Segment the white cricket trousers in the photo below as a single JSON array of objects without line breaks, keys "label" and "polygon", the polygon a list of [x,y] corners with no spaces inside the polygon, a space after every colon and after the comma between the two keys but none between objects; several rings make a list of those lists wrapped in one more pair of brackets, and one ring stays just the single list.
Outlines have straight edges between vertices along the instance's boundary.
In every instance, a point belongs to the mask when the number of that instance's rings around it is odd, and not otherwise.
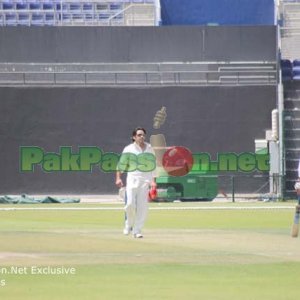
[{"label": "white cricket trousers", "polygon": [[134,234],[141,233],[143,227],[147,216],[148,210],[148,200],[149,186],[149,182],[143,178],[137,177],[131,177],[127,179],[126,193],[127,201],[125,206],[126,218],[125,223],[125,227],[128,229],[132,228]]}]

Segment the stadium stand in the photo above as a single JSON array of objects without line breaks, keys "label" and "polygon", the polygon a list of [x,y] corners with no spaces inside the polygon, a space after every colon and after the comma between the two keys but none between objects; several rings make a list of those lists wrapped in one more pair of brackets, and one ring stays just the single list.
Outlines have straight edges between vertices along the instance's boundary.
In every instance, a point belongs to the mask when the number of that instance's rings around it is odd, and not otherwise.
[{"label": "stadium stand", "polygon": [[292,80],[293,75],[292,77],[293,71],[292,62],[290,60],[286,59],[282,59],[281,62],[282,81],[288,81]]},{"label": "stadium stand", "polygon": [[294,187],[295,181],[298,176],[298,166],[300,154],[300,138],[299,140],[300,132],[300,81],[293,81],[285,82],[284,89],[284,120],[285,136],[284,140],[285,146],[286,177],[286,194],[292,197],[294,196]]},{"label": "stadium stand", "polygon": [[[49,142],[53,148],[71,139],[73,132],[66,138],[62,123],[76,133],[76,143],[93,144],[94,140],[83,140],[94,136],[97,127],[97,143],[103,143],[107,136],[107,122],[114,122],[105,109],[118,109],[114,116],[123,120],[131,109],[140,105],[147,110],[165,100],[175,116],[181,116],[177,112],[193,107],[188,115],[167,128],[172,143],[176,143],[173,127],[176,133],[186,126],[190,132],[189,139],[183,140],[183,144],[214,153],[219,150],[248,151],[254,147],[254,139],[261,135],[269,122],[269,112],[275,106],[277,78],[276,31],[274,26],[258,26],[253,15],[254,26],[174,26],[119,28],[99,27],[103,25],[158,25],[154,1],[73,1],[11,1],[8,9],[1,0],[2,26],[7,26],[6,15],[12,14],[16,19],[11,18],[11,28],[4,28],[0,33],[0,40],[6,42],[0,53],[0,87],[5,102],[12,112],[23,114],[22,104],[27,106],[30,117],[28,128],[33,139],[39,140],[41,131],[50,133],[50,139],[43,145],[46,149]],[[71,191],[113,191],[113,184],[102,173],[93,175],[91,186],[82,189],[81,184],[69,175],[64,187],[58,175],[50,179],[49,190]],[[32,189],[43,191],[43,174],[33,174],[39,182]],[[93,122],[91,134],[83,134],[75,129],[77,125],[83,128]],[[1,143],[8,158],[12,156],[9,142],[5,143],[6,135]],[[56,106],[56,101],[59,113],[52,114],[50,122],[42,116]],[[106,146],[114,151],[119,149],[118,141],[110,140]],[[7,180],[1,191],[9,191],[11,183]],[[87,109],[98,113],[96,118],[89,113],[81,115]],[[207,135],[215,118],[211,140]],[[26,177],[23,186],[28,184],[32,178]],[[31,121],[36,122],[41,130],[31,125]],[[78,113],[79,118],[72,119],[73,113]],[[266,14],[273,20],[273,11]],[[238,112],[232,115],[232,106]],[[71,119],[65,116],[64,107]],[[22,179],[22,175],[17,174],[17,180]],[[269,25],[265,18],[262,24]],[[98,27],[91,29],[83,25]],[[18,146],[22,141],[14,140]],[[26,142],[32,144],[31,140],[26,138]],[[7,162],[7,170],[12,169]],[[198,126],[204,129],[199,133]],[[48,139],[44,133],[42,139]],[[77,140],[78,135],[83,141]],[[32,25],[36,28],[26,28]],[[22,183],[17,188],[22,189]],[[25,28],[14,27],[21,25]]]},{"label": "stadium stand", "polygon": [[11,26],[24,25],[29,26],[34,25],[41,26],[46,25],[55,26],[124,26],[128,25],[133,26],[150,26],[159,25],[160,21],[160,13],[159,2],[155,0],[119,0],[115,1],[93,0],[89,1],[79,0],[62,0],[46,1],[24,0],[12,0],[10,1],[0,0],[0,25],[5,26]]},{"label": "stadium stand", "polygon": [[289,59],[292,61],[295,59],[299,59],[300,53],[299,55],[300,43],[300,1],[281,1],[280,4],[281,28],[280,27],[281,37],[281,54],[284,59]]},{"label": "stadium stand", "polygon": [[293,1],[281,0],[279,4],[279,23],[280,42],[279,44],[281,53],[281,69],[282,79],[284,86],[284,109],[283,113],[284,117],[284,123],[285,175],[285,190],[286,196],[294,197],[294,187],[295,181],[298,176],[298,166],[300,155],[300,141],[299,137],[300,129],[300,89],[299,85],[300,81],[300,55],[299,51],[300,45],[300,1],[295,0]]}]

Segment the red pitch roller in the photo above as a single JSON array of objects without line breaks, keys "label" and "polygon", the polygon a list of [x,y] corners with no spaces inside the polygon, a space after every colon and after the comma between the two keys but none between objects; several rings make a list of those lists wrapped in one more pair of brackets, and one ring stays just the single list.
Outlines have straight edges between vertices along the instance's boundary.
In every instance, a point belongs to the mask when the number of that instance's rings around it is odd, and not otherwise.
[{"label": "red pitch roller", "polygon": [[295,212],[294,221],[292,228],[291,235],[293,237],[298,237],[299,230],[299,226],[300,210],[300,205],[297,205],[296,208]]}]

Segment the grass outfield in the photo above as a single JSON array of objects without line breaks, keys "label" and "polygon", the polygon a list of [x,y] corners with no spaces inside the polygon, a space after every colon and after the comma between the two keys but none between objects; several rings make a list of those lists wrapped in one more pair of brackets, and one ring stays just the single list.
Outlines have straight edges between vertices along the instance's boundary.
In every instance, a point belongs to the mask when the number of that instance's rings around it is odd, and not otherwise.
[{"label": "grass outfield", "polygon": [[[163,204],[157,203],[152,205],[144,232],[146,238],[139,240],[122,235],[123,213],[119,205],[100,204],[88,205],[60,205],[12,206],[23,210],[0,210],[1,225],[0,230],[0,299],[10,300],[49,299],[106,299],[215,299],[219,300],[252,299],[293,300],[298,298],[300,289],[296,282],[300,275],[300,238],[290,238],[290,230],[293,219],[295,204],[273,203],[224,203],[177,203]],[[50,268],[53,272],[59,268],[69,272],[71,267],[76,274],[48,275]],[[34,274],[34,266],[43,267],[44,274]],[[71,208],[75,210],[57,210],[52,208]],[[0,208],[12,208],[3,204]],[[29,210],[33,207],[43,210]],[[76,210],[76,208],[86,208],[86,210]]]}]

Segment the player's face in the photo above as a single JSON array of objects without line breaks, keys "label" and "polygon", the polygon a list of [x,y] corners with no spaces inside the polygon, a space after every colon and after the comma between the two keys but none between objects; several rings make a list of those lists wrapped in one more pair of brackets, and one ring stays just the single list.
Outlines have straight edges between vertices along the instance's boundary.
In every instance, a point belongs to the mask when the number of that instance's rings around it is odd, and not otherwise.
[{"label": "player's face", "polygon": [[135,133],[137,134],[134,136],[135,141],[139,144],[143,144],[145,140],[146,136],[146,135],[143,130],[139,130]]}]

